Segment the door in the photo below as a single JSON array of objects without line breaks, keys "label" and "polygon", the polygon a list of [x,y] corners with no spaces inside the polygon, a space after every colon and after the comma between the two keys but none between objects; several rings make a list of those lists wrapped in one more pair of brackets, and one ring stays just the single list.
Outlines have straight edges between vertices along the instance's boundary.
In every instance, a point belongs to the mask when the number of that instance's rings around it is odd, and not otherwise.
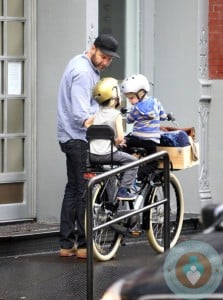
[{"label": "door", "polygon": [[0,0],[0,102],[0,222],[7,221],[33,218],[35,213],[33,209],[34,197],[32,197],[33,193],[35,178],[33,170],[34,144],[31,138],[33,135],[35,123],[34,113],[32,116],[34,97],[31,88],[33,79],[32,74],[32,61],[34,60],[32,48],[33,30],[31,14],[34,12],[34,5],[33,1],[27,0]]}]

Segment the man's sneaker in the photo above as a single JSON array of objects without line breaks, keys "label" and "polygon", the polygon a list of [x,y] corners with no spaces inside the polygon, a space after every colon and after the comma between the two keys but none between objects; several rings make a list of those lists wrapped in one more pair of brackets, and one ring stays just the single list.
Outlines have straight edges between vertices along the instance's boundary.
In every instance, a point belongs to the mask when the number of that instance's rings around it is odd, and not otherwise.
[{"label": "man's sneaker", "polygon": [[85,248],[79,248],[78,247],[77,252],[76,254],[77,258],[86,259],[87,257],[87,249]]},{"label": "man's sneaker", "polygon": [[69,249],[61,248],[59,254],[59,256],[63,257],[67,257],[76,256],[77,254],[77,249],[76,244],[74,247]]},{"label": "man's sneaker", "polygon": [[124,201],[135,200],[137,196],[137,195],[130,193],[127,188],[123,187],[120,187],[118,192],[117,195],[117,199],[120,200],[126,200]]}]

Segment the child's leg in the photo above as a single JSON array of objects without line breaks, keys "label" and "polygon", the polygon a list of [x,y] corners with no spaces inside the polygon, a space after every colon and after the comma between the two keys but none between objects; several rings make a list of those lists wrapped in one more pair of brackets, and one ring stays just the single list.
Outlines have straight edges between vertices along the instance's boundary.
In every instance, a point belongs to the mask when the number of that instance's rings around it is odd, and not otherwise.
[{"label": "child's leg", "polygon": [[[133,182],[136,177],[138,169],[138,166],[137,166],[126,170],[123,174],[121,184],[122,187],[129,188],[131,187]],[[119,151],[115,151],[117,152],[114,152],[113,157],[114,161],[117,162],[121,165],[125,165],[129,163],[137,160],[135,157],[127,153]]]}]

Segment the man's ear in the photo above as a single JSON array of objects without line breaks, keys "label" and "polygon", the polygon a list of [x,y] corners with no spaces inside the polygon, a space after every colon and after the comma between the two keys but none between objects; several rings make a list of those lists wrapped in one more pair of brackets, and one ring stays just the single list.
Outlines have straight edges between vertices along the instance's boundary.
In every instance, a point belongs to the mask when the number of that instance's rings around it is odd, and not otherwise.
[{"label": "man's ear", "polygon": [[91,57],[94,53],[95,54],[96,49],[95,45],[92,45],[87,52],[86,56],[87,54],[88,58],[92,59],[91,58]]},{"label": "man's ear", "polygon": [[91,51],[95,52],[97,48],[95,48],[97,47],[93,44],[90,49]]},{"label": "man's ear", "polygon": [[92,45],[89,50],[88,52],[90,56],[95,53],[96,49],[95,45]]}]

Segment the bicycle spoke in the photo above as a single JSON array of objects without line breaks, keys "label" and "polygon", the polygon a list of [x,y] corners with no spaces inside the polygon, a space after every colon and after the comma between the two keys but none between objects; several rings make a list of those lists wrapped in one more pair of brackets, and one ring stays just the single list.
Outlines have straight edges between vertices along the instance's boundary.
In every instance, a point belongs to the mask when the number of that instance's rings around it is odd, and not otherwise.
[{"label": "bicycle spoke", "polygon": [[[95,231],[93,235],[93,249],[95,257],[99,260],[104,261],[111,259],[116,253],[120,244],[122,236],[115,231],[111,226],[107,226],[102,228]],[[107,190],[103,184],[97,186],[98,187],[94,192],[92,207],[93,211],[93,224],[95,228],[115,218],[116,216],[116,210],[114,206],[112,206],[112,202],[110,200],[110,195]]]},{"label": "bicycle spoke", "polygon": [[[183,203],[183,196],[180,184],[176,177],[171,173],[170,178],[170,224],[169,228],[170,236],[170,243],[172,248],[175,245],[179,237],[181,231],[183,219],[183,210],[184,212]],[[152,246],[156,251],[160,252],[164,252],[164,205],[160,205],[160,206],[152,208],[150,211],[150,227],[148,231],[148,238]],[[151,203],[154,203],[164,199],[163,185],[158,185],[160,186],[155,187],[152,193],[151,198]]]}]

